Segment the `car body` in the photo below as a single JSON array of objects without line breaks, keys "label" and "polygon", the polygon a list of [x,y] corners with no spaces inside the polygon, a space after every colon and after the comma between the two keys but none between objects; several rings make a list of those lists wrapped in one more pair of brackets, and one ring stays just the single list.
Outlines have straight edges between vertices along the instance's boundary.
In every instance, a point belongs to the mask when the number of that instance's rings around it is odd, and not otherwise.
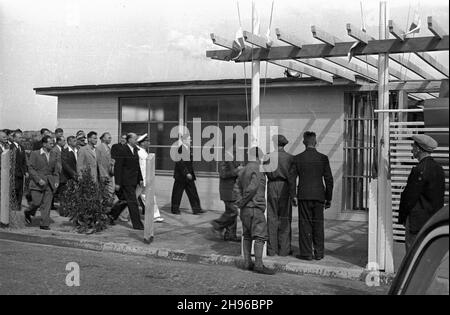
[{"label": "car body", "polygon": [[390,289],[389,294],[392,295],[449,295],[449,207],[447,205],[436,213],[425,225],[419,233],[413,245],[404,258]]}]

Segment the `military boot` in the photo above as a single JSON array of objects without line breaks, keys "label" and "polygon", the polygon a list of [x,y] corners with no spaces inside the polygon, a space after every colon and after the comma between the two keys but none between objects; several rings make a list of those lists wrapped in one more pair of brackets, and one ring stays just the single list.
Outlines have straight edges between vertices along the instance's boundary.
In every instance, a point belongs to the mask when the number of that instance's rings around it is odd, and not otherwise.
[{"label": "military boot", "polygon": [[256,241],[254,246],[255,256],[255,265],[253,270],[257,273],[269,275],[274,275],[275,271],[264,266],[262,258],[263,254],[264,247],[264,243]]},{"label": "military boot", "polygon": [[251,254],[252,244],[252,240],[243,239],[243,245],[244,263],[244,269],[249,270],[253,270],[254,268],[254,264],[252,261]]}]

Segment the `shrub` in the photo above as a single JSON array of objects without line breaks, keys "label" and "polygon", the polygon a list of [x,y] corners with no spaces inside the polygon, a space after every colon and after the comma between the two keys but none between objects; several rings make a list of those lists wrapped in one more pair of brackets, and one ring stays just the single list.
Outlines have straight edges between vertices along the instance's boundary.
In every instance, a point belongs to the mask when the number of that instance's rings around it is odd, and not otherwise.
[{"label": "shrub", "polygon": [[99,232],[107,228],[108,216],[109,209],[113,202],[113,196],[108,190],[105,182],[95,183],[89,171],[85,170],[78,181],[74,180],[69,181],[62,194],[61,205],[62,214],[68,216],[70,221],[74,224],[78,232],[88,234]]}]

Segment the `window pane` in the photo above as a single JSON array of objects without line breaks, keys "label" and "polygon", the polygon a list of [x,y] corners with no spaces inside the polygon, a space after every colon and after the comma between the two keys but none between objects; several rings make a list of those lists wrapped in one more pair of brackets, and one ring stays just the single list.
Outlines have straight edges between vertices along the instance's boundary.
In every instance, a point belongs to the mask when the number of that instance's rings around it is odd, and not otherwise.
[{"label": "window pane", "polygon": [[[247,104],[245,95],[228,95],[224,96],[219,96],[219,121],[250,121],[250,97],[248,97]],[[248,104],[248,112],[246,107]]]},{"label": "window pane", "polygon": [[120,100],[122,111],[122,121],[126,122],[127,121],[148,121],[148,103],[147,98],[122,98]]},{"label": "window pane", "polygon": [[158,170],[173,171],[175,163],[172,160],[170,156],[170,152],[171,148],[150,147],[149,151],[155,154],[155,166],[156,170]]},{"label": "window pane", "polygon": [[179,112],[179,97],[149,97],[150,111],[150,121],[167,121],[178,122]]},{"label": "window pane", "polygon": [[169,145],[169,146],[176,142],[179,138],[170,138],[170,133],[173,127],[178,127],[178,123],[150,123],[150,141],[151,145]]},{"label": "window pane", "polygon": [[203,121],[217,121],[218,117],[218,96],[191,96],[186,98],[186,113],[187,121],[193,121],[194,118],[199,118]]},{"label": "window pane", "polygon": [[148,123],[122,123],[121,126],[122,126],[121,133],[123,134],[132,133],[130,132],[135,133],[138,135],[142,135],[146,133],[148,133]]}]

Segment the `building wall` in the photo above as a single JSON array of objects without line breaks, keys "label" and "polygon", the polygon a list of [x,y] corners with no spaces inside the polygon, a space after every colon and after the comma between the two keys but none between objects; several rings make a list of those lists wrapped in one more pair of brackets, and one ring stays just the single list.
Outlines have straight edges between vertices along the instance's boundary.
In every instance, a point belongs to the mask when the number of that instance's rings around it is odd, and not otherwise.
[{"label": "building wall", "polygon": [[[297,154],[303,151],[302,134],[306,131],[316,131],[318,138],[318,150],[329,156],[332,171],[335,182],[334,186],[332,207],[326,211],[326,219],[356,220],[367,221],[366,214],[343,211],[342,206],[343,147],[344,121],[344,87],[307,87],[307,88],[283,89],[268,89],[262,98],[261,111],[261,125],[266,126],[275,126],[290,142],[286,148],[291,154]],[[87,131],[94,130],[100,132],[111,131],[115,143],[117,140],[118,126],[118,97],[114,95],[88,95],[86,96],[60,96],[58,104],[58,126],[64,129],[66,135],[73,134],[80,129]],[[222,210],[224,207],[219,198],[218,189],[219,184],[217,178],[206,177],[198,179],[197,185],[203,208],[208,209]],[[172,190],[173,180],[172,176],[157,176],[157,189],[158,203],[160,207],[170,207],[170,198]],[[187,197],[183,195],[182,208],[191,209]]]}]

